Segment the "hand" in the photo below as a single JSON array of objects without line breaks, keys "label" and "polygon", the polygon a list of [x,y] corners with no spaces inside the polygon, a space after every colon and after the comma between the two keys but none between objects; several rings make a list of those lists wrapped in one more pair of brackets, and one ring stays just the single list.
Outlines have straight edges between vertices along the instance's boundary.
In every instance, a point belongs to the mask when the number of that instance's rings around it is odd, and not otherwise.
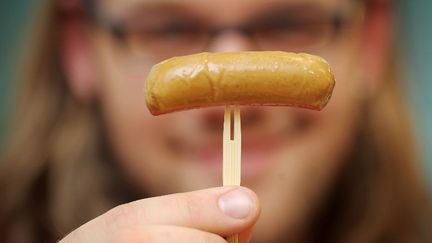
[{"label": "hand", "polygon": [[249,242],[253,226],[259,217],[260,209],[257,197],[251,190],[241,187],[220,187],[203,190],[169,195],[140,200],[115,207],[104,214],[86,223],[65,237],[60,243],[70,243],[75,242],[79,243],[120,242],[144,242],[148,243],[171,242],[179,242],[226,243],[223,237],[239,234],[240,242],[244,243]]}]

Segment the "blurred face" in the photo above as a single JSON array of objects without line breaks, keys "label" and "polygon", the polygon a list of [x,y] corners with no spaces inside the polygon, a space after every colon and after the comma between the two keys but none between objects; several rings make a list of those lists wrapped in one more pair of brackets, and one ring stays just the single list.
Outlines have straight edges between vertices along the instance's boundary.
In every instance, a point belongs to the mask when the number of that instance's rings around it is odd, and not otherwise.
[{"label": "blurred face", "polygon": [[282,50],[317,54],[328,60],[335,74],[337,83],[330,104],[321,112],[282,107],[242,107],[242,185],[249,187],[257,193],[262,203],[262,216],[256,228],[256,239],[263,242],[270,242],[285,235],[295,238],[305,226],[310,216],[323,200],[325,194],[352,145],[365,84],[358,79],[362,61],[359,52],[362,30],[360,9],[354,1],[334,0],[210,0],[206,1],[196,0],[127,0],[121,1],[101,0],[96,2],[96,14],[115,30],[96,25],[92,27],[90,42],[94,56],[98,79],[95,95],[102,107],[110,142],[120,164],[130,181],[151,195],[157,195],[220,186],[222,182],[222,140],[223,108],[219,107],[186,111],[155,117],[150,114],[146,108],[143,91],[147,74],[154,63],[171,56],[204,51],[216,52],[254,50]]}]

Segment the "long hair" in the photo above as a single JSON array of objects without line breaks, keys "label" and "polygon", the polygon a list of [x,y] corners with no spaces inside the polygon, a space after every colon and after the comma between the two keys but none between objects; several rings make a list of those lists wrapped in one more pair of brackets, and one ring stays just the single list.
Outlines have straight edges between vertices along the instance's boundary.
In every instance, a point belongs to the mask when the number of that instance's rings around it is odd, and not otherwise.
[{"label": "long hair", "polygon": [[[0,163],[0,242],[49,242],[57,240],[75,228],[118,204],[134,199],[135,194],[116,169],[104,136],[104,126],[96,105],[80,103],[71,93],[60,65],[58,49],[58,12],[52,1],[46,1],[31,33],[31,45],[27,46],[25,61],[21,66],[16,87],[16,104],[13,110],[9,139]],[[369,99],[365,104],[362,124],[357,136],[356,145],[348,158],[349,163],[342,169],[324,208],[318,213],[311,229],[318,242],[423,242],[431,242],[427,225],[428,204],[423,182],[420,175],[406,107],[401,90],[401,84],[397,81],[393,65],[389,65],[388,81],[376,96]]]}]

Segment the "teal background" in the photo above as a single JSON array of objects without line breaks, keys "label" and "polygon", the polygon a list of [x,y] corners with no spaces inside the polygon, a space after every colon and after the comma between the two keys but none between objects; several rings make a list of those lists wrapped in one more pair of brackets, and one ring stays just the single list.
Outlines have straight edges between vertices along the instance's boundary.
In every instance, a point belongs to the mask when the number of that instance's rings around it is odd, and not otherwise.
[{"label": "teal background", "polygon": [[[421,149],[424,155],[424,171],[432,191],[432,80],[432,0],[398,0],[398,10],[400,14],[399,22],[400,32],[399,37],[401,45],[400,51],[401,59],[407,68],[405,71],[407,83],[412,110],[416,117],[417,133],[421,143]],[[0,9],[0,119],[0,138],[4,132],[5,116],[8,108],[10,95],[9,94],[11,83],[17,64],[17,49],[23,40],[23,34],[28,17],[31,12],[31,5],[39,1],[21,0],[3,0]]]},{"label": "teal background", "polygon": [[[35,1],[25,0],[3,0],[0,9],[0,138],[2,138],[5,131],[5,126],[7,119],[5,118],[9,108],[10,92],[11,83],[16,69],[16,64],[18,56],[17,50],[22,40],[25,25],[31,10],[31,4]],[[4,140],[0,139],[3,143]]]},{"label": "teal background", "polygon": [[403,63],[407,67],[405,80],[408,80],[407,86],[409,90],[410,100],[416,119],[417,135],[421,142],[420,149],[423,153],[424,159],[424,171],[432,192],[432,93],[432,4],[432,0],[400,0],[398,5],[400,26],[400,32],[399,36],[401,45],[401,59]]}]

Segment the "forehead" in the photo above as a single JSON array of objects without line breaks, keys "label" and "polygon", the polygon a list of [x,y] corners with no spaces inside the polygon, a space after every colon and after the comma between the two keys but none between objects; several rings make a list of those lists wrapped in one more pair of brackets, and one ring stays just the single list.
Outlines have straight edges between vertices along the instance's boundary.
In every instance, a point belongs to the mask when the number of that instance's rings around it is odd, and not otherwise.
[{"label": "forehead", "polygon": [[241,18],[243,16],[247,16],[265,9],[280,5],[316,5],[323,8],[334,9],[340,8],[355,1],[353,0],[124,0],[120,1],[116,0],[97,0],[99,7],[108,12],[114,13],[119,16],[151,8],[165,7],[166,8],[174,7],[191,11],[206,16],[210,16],[221,19]]}]

